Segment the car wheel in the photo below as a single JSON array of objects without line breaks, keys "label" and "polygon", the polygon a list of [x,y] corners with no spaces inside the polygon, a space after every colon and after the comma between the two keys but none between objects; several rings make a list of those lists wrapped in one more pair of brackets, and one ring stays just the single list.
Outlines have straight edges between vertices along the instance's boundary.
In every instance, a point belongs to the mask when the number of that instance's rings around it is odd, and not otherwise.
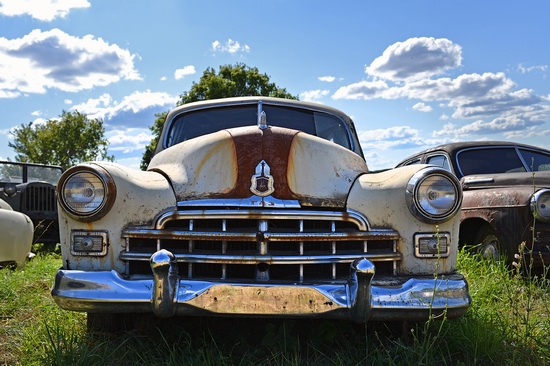
[{"label": "car wheel", "polygon": [[489,260],[498,261],[500,257],[500,242],[496,234],[492,229],[488,228],[484,228],[479,231],[476,237],[475,244],[476,242],[477,253],[484,259]]}]

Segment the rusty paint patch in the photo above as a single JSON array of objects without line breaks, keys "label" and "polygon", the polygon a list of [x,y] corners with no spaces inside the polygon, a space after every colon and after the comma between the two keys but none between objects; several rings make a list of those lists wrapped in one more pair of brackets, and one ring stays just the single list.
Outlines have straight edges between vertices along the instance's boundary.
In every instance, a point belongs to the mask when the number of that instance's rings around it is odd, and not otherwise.
[{"label": "rusty paint patch", "polygon": [[275,181],[274,185],[275,189],[273,196],[280,199],[295,199],[295,195],[290,190],[288,186],[287,173],[288,159],[292,140],[298,131],[274,127],[263,130],[253,127],[244,129],[229,130],[233,139],[235,146],[238,171],[237,178],[237,182],[234,189],[222,197],[233,198],[243,198],[251,196],[250,187],[250,179],[255,173],[255,168],[260,161],[264,160],[271,166],[271,174]]},{"label": "rusty paint patch", "polygon": [[248,314],[292,314],[321,313],[333,310],[339,308],[331,300],[318,291],[314,289],[303,287],[263,287],[253,286],[247,287],[223,285],[216,285],[188,302],[190,305],[199,307],[217,313]]}]

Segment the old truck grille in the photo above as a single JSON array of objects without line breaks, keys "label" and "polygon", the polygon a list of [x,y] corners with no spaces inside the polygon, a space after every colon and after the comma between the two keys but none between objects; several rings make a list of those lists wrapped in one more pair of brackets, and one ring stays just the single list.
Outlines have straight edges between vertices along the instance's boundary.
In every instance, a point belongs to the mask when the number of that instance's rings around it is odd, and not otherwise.
[{"label": "old truck grille", "polygon": [[49,184],[33,183],[28,185],[27,185],[22,193],[22,211],[32,217],[37,213],[46,214],[46,215],[50,214],[52,219],[57,217],[57,205],[56,201],[55,188]]},{"label": "old truck grille", "polygon": [[395,249],[399,234],[392,230],[369,230],[367,219],[355,212],[298,211],[294,210],[198,210],[168,212],[158,220],[155,228],[132,227],[125,230],[123,236],[127,242],[126,250],[119,256],[127,263],[128,275],[150,275],[149,259],[156,250],[165,249],[173,253],[177,260],[179,277],[200,280],[204,279],[276,282],[339,281],[348,279],[350,263],[359,258],[368,258],[376,264],[377,273],[394,275],[400,256]]}]

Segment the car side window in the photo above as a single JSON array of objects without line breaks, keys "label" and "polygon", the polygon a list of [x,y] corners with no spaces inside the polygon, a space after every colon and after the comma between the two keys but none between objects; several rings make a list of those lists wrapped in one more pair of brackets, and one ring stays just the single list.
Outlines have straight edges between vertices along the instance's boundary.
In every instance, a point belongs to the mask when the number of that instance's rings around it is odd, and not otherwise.
[{"label": "car side window", "polygon": [[471,149],[461,151],[457,157],[457,163],[462,175],[505,173],[516,172],[525,172],[526,170],[514,147],[504,148],[493,148]]},{"label": "car side window", "polygon": [[531,150],[519,149],[521,155],[530,170],[535,171],[545,171],[550,170],[550,155],[540,152]]},{"label": "car side window", "polygon": [[429,157],[428,157],[426,161],[427,164],[435,165],[441,167],[446,170],[451,171],[447,157],[443,155],[434,155]]}]

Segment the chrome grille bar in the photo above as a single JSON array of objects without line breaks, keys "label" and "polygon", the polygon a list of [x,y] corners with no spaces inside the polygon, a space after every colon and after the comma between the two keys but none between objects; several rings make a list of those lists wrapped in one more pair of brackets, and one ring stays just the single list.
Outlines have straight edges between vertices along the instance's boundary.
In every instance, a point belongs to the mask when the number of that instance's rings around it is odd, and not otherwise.
[{"label": "chrome grille bar", "polygon": [[148,275],[150,269],[145,265],[155,251],[165,249],[173,253],[182,275],[195,279],[217,278],[223,280],[244,279],[260,282],[281,281],[345,281],[349,275],[349,266],[354,260],[365,258],[378,263],[378,269],[387,274],[395,273],[401,257],[396,248],[400,236],[396,231],[382,228],[373,230],[364,216],[356,212],[311,211],[287,209],[239,210],[225,209],[193,210],[168,212],[161,215],[153,227],[136,226],[125,229],[122,234],[127,243],[126,250],[118,257],[127,263],[128,274]]},{"label": "chrome grille bar", "polygon": [[[272,256],[268,255],[242,256],[220,255],[181,254],[174,254],[178,262],[199,263],[234,264],[255,264],[259,263],[276,264],[322,264],[345,263],[350,263],[357,259],[365,258],[376,261],[393,261],[402,259],[399,253],[392,254],[377,254],[365,255],[361,254],[308,256],[302,255],[290,256]],[[128,252],[122,252],[119,258],[123,260],[144,261],[149,261],[150,257],[150,253]]]},{"label": "chrome grille bar", "polygon": [[323,241],[328,242],[337,241],[360,240],[397,240],[399,237],[397,233],[392,231],[350,232],[318,233],[284,233],[264,232],[244,233],[216,231],[194,231],[196,232],[173,230],[156,230],[132,228],[127,228],[122,235],[125,238],[137,238],[146,237],[160,239],[191,240],[197,240],[242,241],[255,242],[259,240],[263,241],[272,242],[301,241]]}]

